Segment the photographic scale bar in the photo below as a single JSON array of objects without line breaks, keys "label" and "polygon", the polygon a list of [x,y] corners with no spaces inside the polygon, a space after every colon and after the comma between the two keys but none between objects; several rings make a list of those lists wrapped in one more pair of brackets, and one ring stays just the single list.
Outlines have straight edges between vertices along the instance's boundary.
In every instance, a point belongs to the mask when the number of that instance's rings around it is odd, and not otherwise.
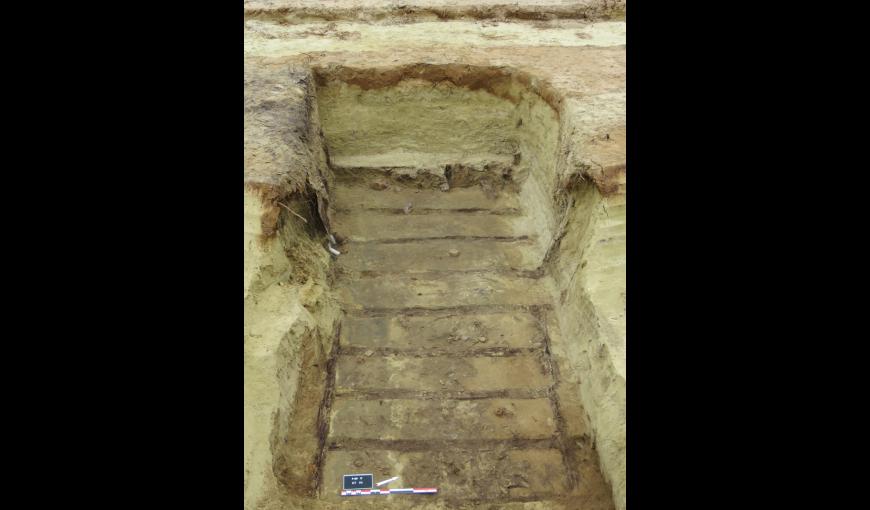
[{"label": "photographic scale bar", "polygon": [[438,492],[438,488],[396,488],[394,489],[367,489],[345,490],[341,490],[341,496],[357,496],[378,495],[401,494],[434,494]]}]

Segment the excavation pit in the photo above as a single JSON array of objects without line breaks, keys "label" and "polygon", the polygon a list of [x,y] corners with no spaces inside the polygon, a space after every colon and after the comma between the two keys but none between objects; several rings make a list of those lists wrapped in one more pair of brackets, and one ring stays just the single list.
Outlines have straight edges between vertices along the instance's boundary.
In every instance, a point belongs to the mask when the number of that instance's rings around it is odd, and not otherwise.
[{"label": "excavation pit", "polygon": [[[342,506],[341,475],[371,471],[377,480],[399,475],[400,486],[439,487],[439,494],[426,502],[445,508],[537,504],[536,508],[614,509],[614,484],[624,484],[612,438],[621,433],[606,429],[624,409],[624,377],[610,360],[614,331],[601,331],[600,315],[625,302],[599,281],[625,267],[608,265],[624,248],[623,205],[614,202],[568,164],[566,131],[571,129],[560,114],[561,98],[533,76],[506,68],[420,64],[391,68],[322,67],[303,72],[302,103],[308,116],[302,133],[312,160],[306,191],[281,195],[271,203],[261,189],[249,193],[252,238],[245,258],[262,262],[250,264],[246,326],[276,337],[278,411],[272,416],[269,449],[278,486],[275,500],[305,508]],[[420,508],[420,496],[354,498],[354,507]],[[277,210],[271,237],[262,219]],[[273,329],[276,315],[283,317],[284,329]],[[341,254],[333,257],[325,249],[331,246]]]}]

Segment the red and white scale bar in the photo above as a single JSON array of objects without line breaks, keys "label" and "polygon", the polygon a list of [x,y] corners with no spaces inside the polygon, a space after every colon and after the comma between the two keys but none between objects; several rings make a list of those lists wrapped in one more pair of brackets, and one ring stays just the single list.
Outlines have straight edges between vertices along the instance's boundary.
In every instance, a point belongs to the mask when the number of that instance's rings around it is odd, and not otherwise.
[{"label": "red and white scale bar", "polygon": [[355,496],[378,495],[401,494],[434,494],[438,492],[438,488],[399,488],[395,489],[369,489],[347,490],[341,490],[341,496]]}]

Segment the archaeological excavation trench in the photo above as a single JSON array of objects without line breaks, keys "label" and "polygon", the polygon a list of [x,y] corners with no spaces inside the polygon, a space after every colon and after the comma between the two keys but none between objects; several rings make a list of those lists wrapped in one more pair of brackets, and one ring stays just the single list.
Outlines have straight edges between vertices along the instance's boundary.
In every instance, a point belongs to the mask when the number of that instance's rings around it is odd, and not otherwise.
[{"label": "archaeological excavation trench", "polygon": [[[613,359],[623,337],[603,317],[624,312],[624,204],[606,197],[570,165],[558,99],[531,77],[505,69],[419,65],[393,69],[318,68],[250,77],[249,88],[274,91],[274,95],[245,107],[265,119],[298,119],[283,137],[294,136],[307,167],[295,191],[275,185],[275,181],[249,179],[246,191],[246,423],[249,457],[262,457],[272,473],[246,475],[246,492],[255,489],[287,507],[503,508],[538,503],[535,508],[606,509],[623,506],[624,428],[624,375]],[[398,476],[392,487],[437,487],[438,495],[340,496],[342,474],[373,473],[376,481]],[[297,87],[276,87],[276,75]],[[269,475],[278,483],[268,490]]]}]

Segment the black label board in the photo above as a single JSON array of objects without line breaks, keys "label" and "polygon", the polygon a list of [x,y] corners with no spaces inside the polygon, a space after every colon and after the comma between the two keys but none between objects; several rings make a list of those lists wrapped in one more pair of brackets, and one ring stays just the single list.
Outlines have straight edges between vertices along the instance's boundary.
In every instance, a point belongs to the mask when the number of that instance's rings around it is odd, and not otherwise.
[{"label": "black label board", "polygon": [[343,490],[368,489],[373,488],[373,474],[356,474],[352,475],[343,475]]}]

